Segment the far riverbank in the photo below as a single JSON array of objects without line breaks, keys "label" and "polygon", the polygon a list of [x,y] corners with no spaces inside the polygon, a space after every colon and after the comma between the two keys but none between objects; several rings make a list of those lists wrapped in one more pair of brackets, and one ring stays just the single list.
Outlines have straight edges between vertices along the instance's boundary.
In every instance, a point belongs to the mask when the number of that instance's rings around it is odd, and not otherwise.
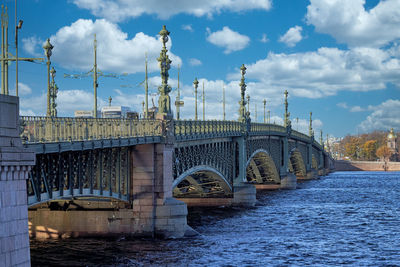
[{"label": "far riverbank", "polygon": [[400,171],[400,162],[385,162],[387,163],[380,161],[352,161],[340,160],[336,160],[335,163],[335,171]]}]

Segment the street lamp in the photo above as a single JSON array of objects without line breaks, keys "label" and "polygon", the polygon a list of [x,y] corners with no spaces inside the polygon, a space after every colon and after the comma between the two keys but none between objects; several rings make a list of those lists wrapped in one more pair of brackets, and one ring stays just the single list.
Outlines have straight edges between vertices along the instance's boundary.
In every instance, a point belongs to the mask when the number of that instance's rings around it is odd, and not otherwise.
[{"label": "street lamp", "polygon": [[197,90],[199,82],[198,81],[196,77],[194,81],[195,82],[193,82],[195,90],[195,118],[196,122],[198,120],[197,107]]},{"label": "street lamp", "polygon": [[248,95],[246,96],[247,102],[248,107],[247,107],[249,114],[250,112],[250,95]]},{"label": "street lamp", "polygon": [[50,71],[52,80],[51,82],[50,91],[50,116],[52,117],[56,117],[57,115],[56,106],[56,101],[58,89],[57,84],[56,86],[55,81],[54,79],[56,75],[56,71],[53,66]]},{"label": "street lamp", "polygon": [[264,112],[264,123],[266,123],[266,99],[263,100]]},{"label": "street lamp", "polygon": [[46,61],[47,67],[48,80],[47,97],[47,111],[46,115],[49,116],[51,116],[50,105],[50,63],[50,58],[52,54],[53,45],[50,43],[50,39],[48,38],[46,42],[43,46],[44,51],[47,58],[47,63]]},{"label": "street lamp", "polygon": [[22,28],[23,21],[21,20],[20,19],[18,25],[16,25],[15,33],[15,37],[16,55],[16,95],[17,97],[19,93],[18,88],[18,30]]}]

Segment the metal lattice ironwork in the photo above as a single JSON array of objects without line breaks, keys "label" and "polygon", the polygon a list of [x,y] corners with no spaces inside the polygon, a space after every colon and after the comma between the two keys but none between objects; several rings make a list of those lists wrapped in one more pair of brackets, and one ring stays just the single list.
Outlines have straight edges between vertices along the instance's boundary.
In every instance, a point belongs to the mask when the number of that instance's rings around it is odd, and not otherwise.
[{"label": "metal lattice ironwork", "polygon": [[277,168],[273,160],[267,151],[261,149],[256,151],[248,161],[246,170],[247,176],[247,181],[260,184],[271,183],[280,183],[280,178],[278,173]]},{"label": "metal lattice ironwork", "polygon": [[320,165],[320,160],[321,162],[320,156],[320,152],[313,147],[312,150],[312,155],[313,159],[317,162],[316,163],[317,168],[313,167],[314,169],[318,169],[318,168]]},{"label": "metal lattice ironwork", "polygon": [[74,118],[34,117],[20,116],[20,123],[22,128],[21,139],[27,143],[46,143],[68,141],[77,141],[94,140],[116,138],[140,137],[151,136],[162,136],[162,122],[158,120],[143,120],[96,118]]},{"label": "metal lattice ironwork", "polygon": [[303,159],[303,157],[301,153],[298,149],[294,149],[290,154],[291,169],[292,169],[294,174],[299,177],[306,177],[307,174],[306,169],[305,163]]},{"label": "metal lattice ironwork", "polygon": [[[232,186],[235,172],[234,167],[235,167],[236,149],[237,143],[230,140],[225,141],[210,141],[209,143],[192,145],[188,144],[179,146],[175,148],[173,169],[174,176],[174,180],[178,179],[187,180],[182,183],[184,184],[189,183],[188,188],[199,190],[199,184],[209,187],[213,185],[213,190],[209,189],[205,191],[209,192],[218,191],[216,188],[222,188],[221,184],[216,182],[215,176],[209,174],[213,171],[208,171],[208,175],[201,168],[195,174],[187,175],[185,173],[200,166],[204,166],[203,169],[212,168],[221,175],[230,186]],[[186,186],[179,183],[178,187]]]},{"label": "metal lattice ironwork", "polygon": [[262,138],[258,137],[254,137],[247,140],[247,159],[250,159],[251,155],[256,151],[260,149],[263,149],[269,153],[269,155],[272,155],[272,159],[274,163],[278,170],[281,162],[281,155],[282,157],[280,141],[279,139],[272,136],[267,136],[269,137],[264,137]]},{"label": "metal lattice ironwork", "polygon": [[109,149],[100,149],[84,151],[69,152],[54,154],[38,154],[36,158],[37,162],[36,165],[29,174],[28,187],[28,204],[31,206],[43,202],[60,199],[67,199],[83,197],[109,197],[125,201],[129,201],[129,148],[111,148]]}]

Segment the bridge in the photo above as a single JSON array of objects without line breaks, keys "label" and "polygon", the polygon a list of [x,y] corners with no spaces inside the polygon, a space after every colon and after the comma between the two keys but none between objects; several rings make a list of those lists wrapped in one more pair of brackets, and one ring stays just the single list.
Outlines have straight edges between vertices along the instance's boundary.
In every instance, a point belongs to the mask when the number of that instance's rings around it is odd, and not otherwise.
[{"label": "bridge", "polygon": [[33,117],[19,116],[18,97],[0,95],[3,107],[8,104],[7,112],[1,112],[1,156],[7,151],[14,151],[18,156],[12,164],[2,160],[2,166],[19,164],[24,167],[2,167],[1,182],[6,181],[11,169],[19,183],[13,187],[27,193],[28,218],[30,236],[38,238],[54,238],[75,236],[116,235],[122,234],[173,237],[182,237],[188,227],[186,222],[187,206],[237,205],[247,207],[256,204],[256,189],[295,189],[298,180],[312,179],[328,173],[333,167],[333,160],[324,150],[323,145],[315,140],[310,116],[309,135],[293,130],[288,111],[287,91],[285,91],[285,106],[284,125],[251,122],[250,113],[246,108],[245,91],[245,65],[241,67],[239,114],[237,121],[215,120],[204,121],[173,119],[169,94],[171,88],[168,84],[168,71],[170,65],[165,44],[169,33],[164,26],[161,32],[163,47],[159,58],[161,69],[162,84],[159,88],[158,112],[155,119],[66,118],[53,116],[51,112],[45,117]]},{"label": "bridge", "polygon": [[[167,210],[159,213],[170,214],[179,211],[174,217],[181,220],[181,227],[185,222],[186,210],[182,202],[174,201],[174,197],[190,205],[255,205],[255,189],[296,188],[296,180],[315,178],[328,172],[330,168],[330,158],[323,148],[314,138],[281,125],[232,121],[154,120],[31,117],[20,117],[22,139],[26,148],[36,153],[36,164],[29,173],[27,189],[31,223],[36,226],[46,224],[52,225],[51,230],[61,227],[55,222],[51,222],[50,217],[62,224],[59,218],[72,213],[94,213],[98,215],[100,210],[108,210],[103,215],[109,219],[117,211],[128,212],[133,209],[138,217],[146,218],[153,216],[154,209]],[[54,230],[54,236],[66,232],[75,232],[71,227],[65,230]],[[175,229],[174,225],[165,224],[162,231],[169,231]],[[126,226],[129,232],[141,232],[133,226]],[[95,233],[88,229],[78,235]],[[61,221],[83,217],[77,215]],[[59,213],[59,216],[49,217],[51,213]],[[147,224],[139,221],[137,228]],[[159,221],[168,220],[168,218],[160,217]],[[32,232],[38,235],[40,231],[36,232],[32,226]],[[110,230],[98,230],[99,234]],[[144,228],[145,233],[153,230]]]}]

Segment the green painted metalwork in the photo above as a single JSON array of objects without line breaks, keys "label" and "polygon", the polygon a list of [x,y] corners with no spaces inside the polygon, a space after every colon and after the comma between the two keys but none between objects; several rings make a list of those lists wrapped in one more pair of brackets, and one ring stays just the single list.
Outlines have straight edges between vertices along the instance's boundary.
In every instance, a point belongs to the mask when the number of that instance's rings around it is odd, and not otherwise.
[{"label": "green painted metalwork", "polygon": [[129,148],[123,147],[118,148],[98,149],[83,151],[72,151],[63,153],[39,154],[36,157],[36,164],[30,173],[27,185],[28,205],[32,206],[36,204],[53,200],[84,197],[85,198],[96,197],[106,197],[118,199],[124,201],[129,201],[129,171],[129,152]]},{"label": "green painted metalwork", "polygon": [[236,121],[202,121],[182,120],[174,121],[175,129],[174,133],[176,138],[180,140],[185,139],[199,139],[213,137],[236,136],[240,135],[242,124]]},{"label": "green painted metalwork", "polygon": [[290,125],[290,113],[288,111],[288,92],[286,89],[284,92],[285,98],[284,103],[285,107],[284,120],[284,126],[286,127]]},{"label": "green painted metalwork", "polygon": [[161,50],[159,58],[157,58],[160,68],[160,72],[162,83],[158,88],[160,94],[159,99],[159,104],[158,115],[165,117],[172,118],[172,114],[169,94],[172,89],[168,84],[168,78],[169,76],[168,71],[172,62],[169,58],[167,54],[166,44],[170,33],[171,32],[167,31],[165,24],[159,34],[161,36],[161,40],[163,44],[162,50]]},{"label": "green painted metalwork", "polygon": [[292,130],[291,134],[294,138],[295,137],[305,140],[310,140],[310,136],[307,136],[307,135],[297,131],[293,130]]},{"label": "green painted metalwork", "polygon": [[261,133],[272,132],[277,132],[286,133],[286,128],[282,126],[274,124],[256,123],[251,123],[251,134]]},{"label": "green painted metalwork", "polygon": [[263,122],[266,123],[267,123],[266,120],[266,102],[267,102],[265,98],[263,101],[263,109],[264,107],[263,112],[264,110],[263,115],[264,115],[263,118]]},{"label": "green painted metalwork", "polygon": [[51,93],[50,74],[50,64],[51,66],[50,58],[52,54],[53,45],[50,43],[50,39],[48,38],[46,42],[43,46],[47,60],[46,65],[47,63],[47,109],[46,116],[50,117],[51,115]]},{"label": "green painted metalwork", "polygon": [[50,70],[52,81],[51,79],[50,90],[50,116],[53,117],[57,117],[57,108],[56,98],[57,100],[58,87],[54,80],[56,73],[56,72],[53,66],[51,70]]},{"label": "green painted metalwork", "polygon": [[94,140],[114,138],[142,137],[149,136],[162,136],[162,121],[158,120],[142,120],[120,119],[113,119],[103,118],[99,119],[89,118],[67,118],[37,117],[21,116],[20,121],[23,128],[20,137],[28,143],[35,143],[44,142],[42,143],[69,141],[75,141]]},{"label": "green painted metalwork", "polygon": [[195,119],[197,122],[198,118],[197,105],[197,95],[198,91],[197,90],[199,82],[198,81],[196,77],[193,83],[194,84],[195,102]]},{"label": "green painted metalwork", "polygon": [[309,136],[312,137],[314,136],[314,132],[312,126],[312,112],[310,112],[309,127]]},{"label": "green painted metalwork", "polygon": [[241,90],[241,99],[239,102],[239,116],[238,121],[241,122],[245,122],[249,115],[247,110],[247,113],[246,110],[246,106],[245,93],[246,89],[245,78],[244,76],[246,72],[246,68],[244,64],[243,63],[240,69],[241,71],[241,81],[239,85]]}]

